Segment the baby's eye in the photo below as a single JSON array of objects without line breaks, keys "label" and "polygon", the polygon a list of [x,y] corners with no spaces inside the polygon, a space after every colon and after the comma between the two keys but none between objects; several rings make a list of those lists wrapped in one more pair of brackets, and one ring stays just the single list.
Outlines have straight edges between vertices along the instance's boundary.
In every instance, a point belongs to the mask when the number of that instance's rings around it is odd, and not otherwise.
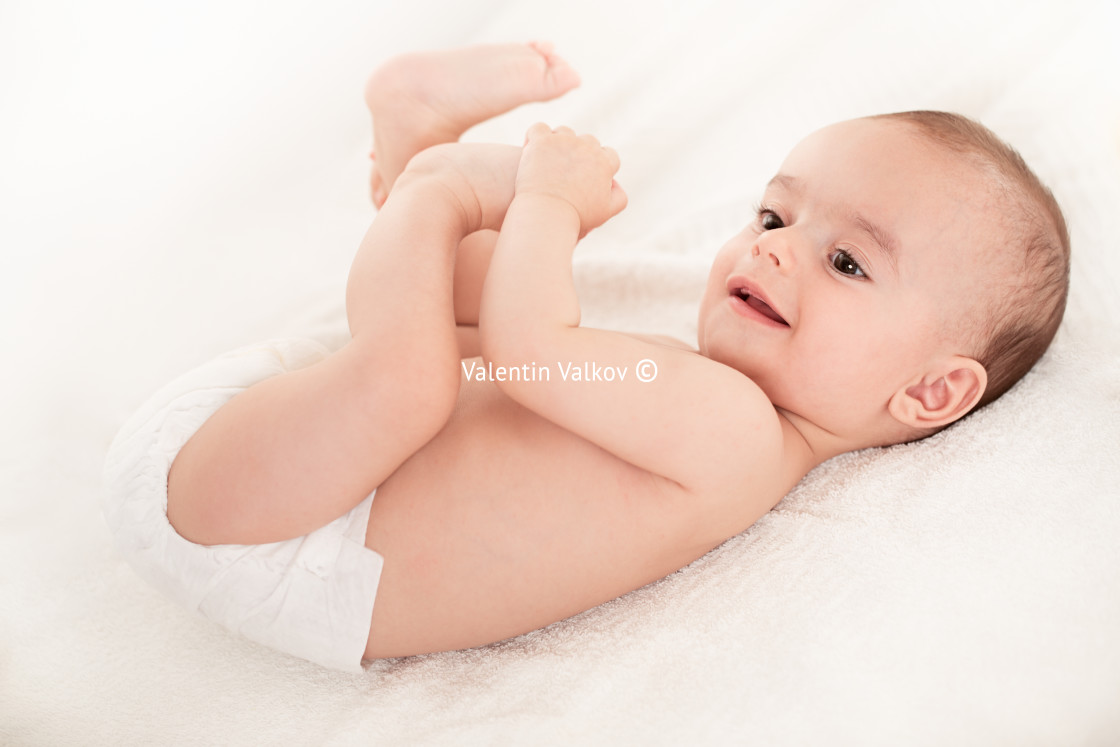
[{"label": "baby's eye", "polygon": [[776,229],[784,227],[784,224],[779,216],[769,209],[759,209],[758,213],[760,227],[765,231]]},{"label": "baby's eye", "polygon": [[835,269],[842,274],[857,277],[867,277],[859,265],[847,252],[841,250],[837,250],[830,255],[829,259]]}]

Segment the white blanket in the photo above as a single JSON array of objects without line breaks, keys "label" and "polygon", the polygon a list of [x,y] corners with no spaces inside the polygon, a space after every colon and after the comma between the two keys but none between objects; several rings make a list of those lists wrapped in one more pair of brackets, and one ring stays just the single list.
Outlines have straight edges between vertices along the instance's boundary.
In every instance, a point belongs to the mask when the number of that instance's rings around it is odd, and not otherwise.
[{"label": "white blanket", "polygon": [[[932,744],[1103,744],[1120,742],[1120,158],[1118,12],[1108,2],[744,2],[740,0],[513,2],[202,2],[185,5],[116,1],[105,3],[7,3],[1,15],[0,340],[0,744]],[[752,529],[669,578],[541,631],[488,648],[376,663],[360,676],[333,673],[233,637],[162,599],[116,557],[98,510],[101,466],[108,443],[128,415],[163,382],[226,349],[274,336],[311,336],[333,346],[345,336],[342,295],[348,263],[373,212],[366,198],[368,131],[360,91],[376,62],[405,49],[549,38],[583,75],[584,86],[558,102],[522,108],[468,135],[516,143],[538,118],[591,131],[620,151],[630,207],[578,249],[576,270],[587,324],[693,336],[696,303],[711,255],[740,226],[786,151],[812,129],[849,116],[912,108],[953,109],[977,117],[1015,144],[1063,202],[1073,232],[1074,275],[1068,316],[1051,354],[1007,397],[927,442],[846,455],[819,467]]]}]

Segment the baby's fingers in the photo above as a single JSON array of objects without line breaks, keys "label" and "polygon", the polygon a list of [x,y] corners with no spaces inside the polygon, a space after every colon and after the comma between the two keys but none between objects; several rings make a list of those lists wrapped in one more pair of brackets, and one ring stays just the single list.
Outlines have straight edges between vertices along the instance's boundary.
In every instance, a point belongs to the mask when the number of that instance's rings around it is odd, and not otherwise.
[{"label": "baby's fingers", "polygon": [[529,127],[526,133],[525,140],[526,145],[532,141],[541,137],[551,134],[554,131],[546,123],[538,122]]},{"label": "baby's fingers", "polygon": [[628,205],[628,197],[624,190],[613,178],[611,184],[611,190],[608,205],[609,217],[613,217],[622,211]]},{"label": "baby's fingers", "polygon": [[[612,174],[618,171],[620,167],[620,158],[617,152],[612,147],[603,146],[603,150],[604,154],[607,158],[610,169]],[[616,182],[613,186],[617,186]]]}]

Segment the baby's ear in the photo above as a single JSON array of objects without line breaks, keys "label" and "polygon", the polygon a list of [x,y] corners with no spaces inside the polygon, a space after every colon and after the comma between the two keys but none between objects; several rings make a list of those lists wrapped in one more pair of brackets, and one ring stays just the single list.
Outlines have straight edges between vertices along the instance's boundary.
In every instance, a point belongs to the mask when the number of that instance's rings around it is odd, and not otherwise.
[{"label": "baby's ear", "polygon": [[898,390],[889,401],[888,410],[895,419],[902,423],[917,429],[940,428],[957,420],[969,412],[980,399],[986,387],[987,377],[985,368],[977,360],[961,356],[951,356]]}]

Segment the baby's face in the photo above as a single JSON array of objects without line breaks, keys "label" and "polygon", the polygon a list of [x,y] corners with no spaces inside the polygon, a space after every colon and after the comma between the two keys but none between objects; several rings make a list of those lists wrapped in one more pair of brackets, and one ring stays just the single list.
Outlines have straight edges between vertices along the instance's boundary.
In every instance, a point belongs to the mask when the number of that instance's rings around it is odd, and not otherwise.
[{"label": "baby's face", "polygon": [[979,251],[994,234],[985,219],[986,193],[981,176],[915,135],[905,123],[877,120],[855,120],[831,126],[809,136],[791,152],[767,188],[756,220],[721,249],[712,266],[699,317],[699,344],[702,354],[740,370],[758,383],[778,408],[797,414],[834,433],[854,436],[882,429],[891,394],[916,382],[911,381],[935,355],[969,354],[951,334],[985,291]]}]

